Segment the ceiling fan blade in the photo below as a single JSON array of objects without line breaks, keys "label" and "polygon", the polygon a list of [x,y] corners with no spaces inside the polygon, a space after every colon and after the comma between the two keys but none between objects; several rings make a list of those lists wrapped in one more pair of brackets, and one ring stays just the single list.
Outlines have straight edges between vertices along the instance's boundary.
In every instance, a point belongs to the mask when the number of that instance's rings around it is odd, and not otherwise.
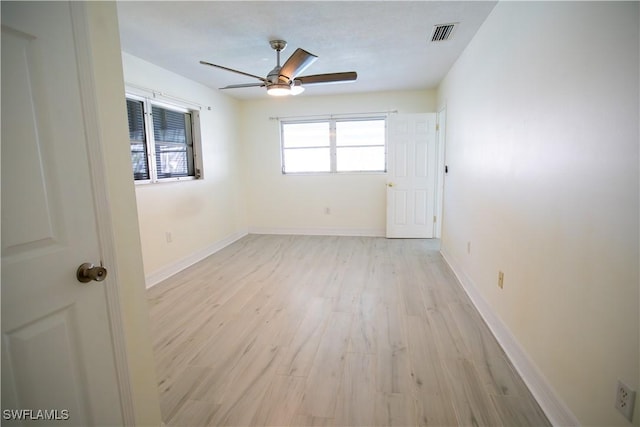
[{"label": "ceiling fan blade", "polygon": [[353,72],[345,72],[322,74],[315,75],[301,76],[294,79],[299,82],[303,85],[320,84],[324,84],[341,83],[355,81],[357,78],[357,73],[352,71]]},{"label": "ceiling fan blade", "polygon": [[264,87],[267,85],[264,83],[249,83],[245,84],[238,84],[228,85],[218,89],[230,89],[239,88],[258,87]]},{"label": "ceiling fan blade", "polygon": [[302,49],[298,48],[288,59],[284,64],[281,69],[279,74],[286,77],[290,80],[292,80],[314,62],[318,57]]},{"label": "ceiling fan blade", "polygon": [[247,73],[237,70],[219,65],[211,63],[204,61],[200,61],[201,64],[210,66],[233,72],[239,74],[258,79],[264,82],[268,82],[266,78]]}]

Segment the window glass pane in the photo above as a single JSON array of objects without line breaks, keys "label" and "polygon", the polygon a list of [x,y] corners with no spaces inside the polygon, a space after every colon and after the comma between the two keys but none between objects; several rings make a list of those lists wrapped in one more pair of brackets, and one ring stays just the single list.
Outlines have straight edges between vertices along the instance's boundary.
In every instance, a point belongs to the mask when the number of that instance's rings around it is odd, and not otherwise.
[{"label": "window glass pane", "polygon": [[157,174],[159,179],[165,178],[191,176],[194,174],[189,172],[191,168],[190,166],[191,162],[187,152],[183,147],[178,147],[175,145],[160,143],[156,143],[156,156]]},{"label": "window glass pane", "polygon": [[385,142],[385,120],[359,120],[355,121],[336,121],[336,146],[351,146],[374,145],[384,146]]},{"label": "window glass pane", "polygon": [[284,157],[285,173],[306,172],[330,172],[330,152],[329,148],[308,148],[304,149],[284,149]]},{"label": "window glass pane", "polygon": [[386,168],[386,118],[369,118],[367,119],[328,119],[316,122],[282,122],[282,144],[284,167],[284,173],[302,172],[384,172]]},{"label": "window glass pane", "polygon": [[130,144],[130,148],[133,171],[135,180],[145,180],[150,179],[146,143],[144,117],[143,102],[137,100],[127,99],[127,111],[129,127]]},{"label": "window glass pane", "polygon": [[193,155],[193,146],[191,132],[191,114],[166,109],[153,105],[152,110],[156,157],[157,176],[159,179],[164,178],[190,176],[194,176]]},{"label": "window glass pane", "polygon": [[385,171],[385,147],[337,147],[337,172],[354,171]]},{"label": "window glass pane", "polygon": [[154,130],[154,136],[156,141],[172,142],[185,144],[187,139],[184,116],[188,113],[169,110],[153,105],[152,110]]},{"label": "window glass pane", "polygon": [[284,123],[282,126],[283,136],[282,134],[284,148],[302,147],[326,147],[330,146],[329,122],[314,122],[312,123]]}]

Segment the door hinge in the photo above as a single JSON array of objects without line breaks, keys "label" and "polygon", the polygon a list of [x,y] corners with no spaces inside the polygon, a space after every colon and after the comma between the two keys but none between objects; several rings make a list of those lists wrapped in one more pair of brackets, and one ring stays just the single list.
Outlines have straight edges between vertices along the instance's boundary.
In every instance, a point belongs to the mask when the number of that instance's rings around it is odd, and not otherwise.
[{"label": "door hinge", "polygon": [[437,222],[437,218],[434,214],[433,218],[433,222],[436,223]]},{"label": "door hinge", "polygon": [[436,131],[439,131],[440,129],[440,128],[439,124],[436,124]]}]

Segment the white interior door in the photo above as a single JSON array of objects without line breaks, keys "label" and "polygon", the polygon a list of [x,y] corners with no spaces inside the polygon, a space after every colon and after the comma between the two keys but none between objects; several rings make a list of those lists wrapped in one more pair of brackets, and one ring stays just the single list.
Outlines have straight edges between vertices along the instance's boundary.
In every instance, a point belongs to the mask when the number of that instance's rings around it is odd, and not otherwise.
[{"label": "white interior door", "polygon": [[[1,166],[2,216],[2,391],[3,425],[39,423],[32,418],[54,420],[40,421],[44,426],[59,423],[66,425],[123,425],[123,419],[105,291],[107,281],[80,283],[76,278],[76,269],[84,262],[100,264],[101,258],[88,157],[72,16],[70,4],[62,2],[2,2],[2,112]],[[10,422],[6,414],[27,420]]]},{"label": "white interior door", "polygon": [[432,238],[434,231],[434,212],[436,181],[436,156],[435,152],[436,132],[436,113],[427,114],[398,114],[389,116],[388,137],[388,170],[387,193],[387,220],[386,237],[391,238]]}]

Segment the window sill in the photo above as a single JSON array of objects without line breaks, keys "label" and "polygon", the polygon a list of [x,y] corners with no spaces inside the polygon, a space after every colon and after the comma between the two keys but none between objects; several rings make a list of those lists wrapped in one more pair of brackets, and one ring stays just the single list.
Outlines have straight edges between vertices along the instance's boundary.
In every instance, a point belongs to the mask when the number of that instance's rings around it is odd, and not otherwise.
[{"label": "window sill", "polygon": [[333,176],[356,175],[386,175],[388,171],[346,171],[344,172],[286,172],[282,172],[281,175],[286,176]]},{"label": "window sill", "polygon": [[153,180],[136,180],[135,183],[136,186],[142,186],[160,184],[167,183],[171,183],[187,181],[193,181],[202,179],[203,178],[198,178],[191,176],[183,177],[167,178],[151,181]]}]

